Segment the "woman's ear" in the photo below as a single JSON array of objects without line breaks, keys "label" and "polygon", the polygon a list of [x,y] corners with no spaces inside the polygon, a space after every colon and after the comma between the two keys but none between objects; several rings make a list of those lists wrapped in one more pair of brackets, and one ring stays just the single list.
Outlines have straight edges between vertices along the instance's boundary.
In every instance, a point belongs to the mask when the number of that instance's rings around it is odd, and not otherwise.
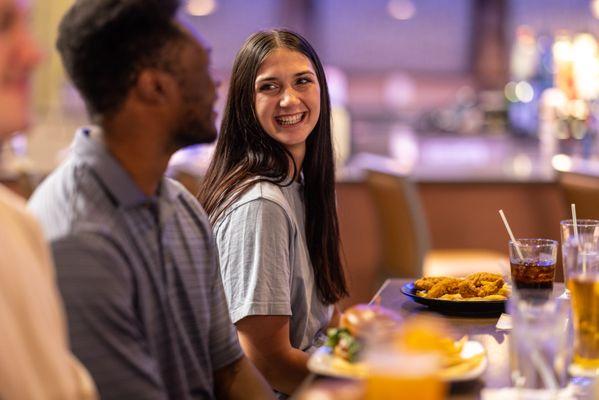
[{"label": "woman's ear", "polygon": [[178,86],[176,81],[172,75],[168,73],[154,69],[144,69],[139,74],[133,91],[138,99],[149,104],[157,105],[162,104],[167,104],[172,101],[178,92]]}]

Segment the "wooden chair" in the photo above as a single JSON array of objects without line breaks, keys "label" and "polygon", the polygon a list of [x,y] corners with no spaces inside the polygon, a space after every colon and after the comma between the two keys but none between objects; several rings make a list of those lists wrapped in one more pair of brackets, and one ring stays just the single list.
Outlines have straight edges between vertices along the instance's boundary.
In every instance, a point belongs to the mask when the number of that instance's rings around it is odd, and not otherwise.
[{"label": "wooden chair", "polygon": [[427,221],[416,186],[399,168],[395,168],[392,162],[379,157],[370,157],[368,163],[364,165],[367,169],[367,181],[376,206],[382,233],[382,262],[384,271],[388,276],[399,277],[419,277],[425,275],[437,275],[464,276],[474,272],[494,272],[506,274],[509,266],[508,258],[499,252],[481,249],[464,249],[432,250]]},{"label": "wooden chair", "polygon": [[369,189],[365,181],[357,179],[358,180],[345,180],[336,183],[337,203],[342,249],[346,275],[350,296],[340,302],[343,309],[355,304],[369,302],[383,282],[384,277],[380,270],[381,260],[381,236],[377,212]]},{"label": "wooden chair", "polygon": [[382,266],[386,275],[410,278],[414,278],[422,276],[425,258],[430,246],[429,235],[420,201],[414,185],[407,179],[401,175],[394,176],[387,172],[369,170],[367,174],[367,182],[375,204],[381,231],[382,255]]},{"label": "wooden chair", "polygon": [[567,212],[570,213],[570,204],[576,204],[576,209],[577,217],[582,218],[595,219],[599,218],[599,175],[595,175],[579,171],[557,171],[557,176],[558,182],[561,188],[568,208]]}]

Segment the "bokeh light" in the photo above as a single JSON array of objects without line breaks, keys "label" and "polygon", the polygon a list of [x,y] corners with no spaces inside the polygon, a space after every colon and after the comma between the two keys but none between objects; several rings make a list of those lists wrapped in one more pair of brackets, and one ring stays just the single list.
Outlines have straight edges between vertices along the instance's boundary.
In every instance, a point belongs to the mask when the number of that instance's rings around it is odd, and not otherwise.
[{"label": "bokeh light", "polygon": [[520,101],[524,103],[528,103],[532,101],[534,97],[534,91],[533,87],[529,83],[525,81],[520,81],[522,82],[517,83],[515,87],[515,92],[516,98]]},{"label": "bokeh light", "polygon": [[410,0],[389,0],[387,7],[388,13],[394,18],[400,20],[406,20],[410,19],[415,16],[416,10],[414,3]]},{"label": "bokeh light", "polygon": [[204,16],[208,15],[212,13],[216,10],[217,5],[215,0],[188,0],[186,8],[187,12],[191,15],[196,16]]}]

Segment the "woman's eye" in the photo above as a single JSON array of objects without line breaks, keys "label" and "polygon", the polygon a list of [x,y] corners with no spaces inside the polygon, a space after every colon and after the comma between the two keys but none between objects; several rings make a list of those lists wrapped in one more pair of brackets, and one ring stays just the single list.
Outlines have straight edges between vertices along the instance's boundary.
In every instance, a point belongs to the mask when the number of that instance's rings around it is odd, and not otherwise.
[{"label": "woman's eye", "polygon": [[259,86],[259,91],[263,92],[266,91],[272,91],[276,89],[276,85],[271,83],[267,83],[269,84],[264,84]]},{"label": "woman's eye", "polygon": [[297,84],[303,85],[306,84],[310,83],[313,81],[309,78],[303,77],[297,80]]}]

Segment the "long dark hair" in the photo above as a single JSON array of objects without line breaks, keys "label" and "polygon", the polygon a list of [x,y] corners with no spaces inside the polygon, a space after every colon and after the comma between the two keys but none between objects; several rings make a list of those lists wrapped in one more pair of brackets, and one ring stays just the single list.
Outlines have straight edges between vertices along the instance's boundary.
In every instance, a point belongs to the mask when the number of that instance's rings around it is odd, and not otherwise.
[{"label": "long dark hair", "polygon": [[304,183],[305,224],[307,243],[320,300],[327,304],[332,304],[348,294],[340,254],[339,231],[335,199],[334,164],[331,131],[330,101],[323,67],[316,53],[307,40],[298,34],[284,29],[276,29],[256,33],[247,39],[235,58],[225,111],[214,155],[200,190],[199,199],[213,222],[217,221],[223,211],[256,182],[267,181],[280,186],[289,185],[300,173],[292,162],[294,171],[290,171],[291,153],[281,144],[266,134],[257,119],[254,106],[255,92],[254,83],[261,64],[272,51],[278,48],[285,48],[302,53],[310,60],[315,69],[320,89],[320,114],[316,125],[306,141],[306,151],[302,168]]}]

